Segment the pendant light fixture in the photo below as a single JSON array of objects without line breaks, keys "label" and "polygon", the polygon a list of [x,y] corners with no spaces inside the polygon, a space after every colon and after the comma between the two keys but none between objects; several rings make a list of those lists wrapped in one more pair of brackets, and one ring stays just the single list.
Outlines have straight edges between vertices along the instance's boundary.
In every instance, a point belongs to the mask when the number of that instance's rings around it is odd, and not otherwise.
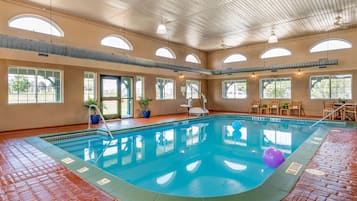
[{"label": "pendant light fixture", "polygon": [[268,43],[277,43],[278,41],[278,39],[276,35],[275,34],[274,29],[272,29],[271,34],[268,40]]},{"label": "pendant light fixture", "polygon": [[161,22],[158,26],[156,32],[157,34],[162,35],[167,34],[167,30],[166,26],[162,17],[161,18]]}]

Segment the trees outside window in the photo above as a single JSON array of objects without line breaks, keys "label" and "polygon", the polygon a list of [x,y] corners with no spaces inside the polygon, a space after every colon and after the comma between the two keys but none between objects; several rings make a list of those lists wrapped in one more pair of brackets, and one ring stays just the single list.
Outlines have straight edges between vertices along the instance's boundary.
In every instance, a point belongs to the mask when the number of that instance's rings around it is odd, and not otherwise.
[{"label": "trees outside window", "polygon": [[261,82],[261,98],[266,99],[290,99],[291,97],[291,78],[270,78],[266,79],[262,79]]}]

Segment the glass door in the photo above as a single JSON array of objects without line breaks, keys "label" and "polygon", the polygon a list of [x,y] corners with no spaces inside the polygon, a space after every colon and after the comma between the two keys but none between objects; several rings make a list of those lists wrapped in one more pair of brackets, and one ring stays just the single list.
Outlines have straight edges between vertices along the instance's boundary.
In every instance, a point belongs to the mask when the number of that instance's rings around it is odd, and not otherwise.
[{"label": "glass door", "polygon": [[133,117],[133,99],[132,92],[133,78],[128,77],[102,75],[101,75],[100,79],[101,85],[101,101],[103,108],[102,107],[103,114],[107,119],[122,118],[126,118]]},{"label": "glass door", "polygon": [[101,75],[100,79],[101,85],[101,102],[103,107],[102,110],[104,116],[109,119],[118,118],[120,118],[120,87],[119,89],[120,83],[120,77],[116,76],[111,76]]},{"label": "glass door", "polygon": [[133,78],[131,77],[121,77],[121,118],[128,118],[133,117]]}]

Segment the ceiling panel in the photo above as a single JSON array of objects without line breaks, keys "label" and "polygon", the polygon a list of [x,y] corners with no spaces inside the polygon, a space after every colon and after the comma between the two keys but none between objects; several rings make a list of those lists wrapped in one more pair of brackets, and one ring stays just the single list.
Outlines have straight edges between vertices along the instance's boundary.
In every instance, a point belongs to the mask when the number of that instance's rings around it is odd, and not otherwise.
[{"label": "ceiling panel", "polygon": [[[51,8],[65,13],[127,29],[137,32],[175,42],[207,51],[211,50],[268,41],[267,40],[273,28],[279,39],[314,34],[338,29],[356,27],[357,21],[357,0],[301,0],[297,1],[275,0],[260,1],[256,0],[144,0],[27,0],[20,0],[23,2]],[[163,20],[168,28],[168,35],[160,36],[155,33],[157,25]],[[335,25],[337,15],[341,17],[337,25]]]}]

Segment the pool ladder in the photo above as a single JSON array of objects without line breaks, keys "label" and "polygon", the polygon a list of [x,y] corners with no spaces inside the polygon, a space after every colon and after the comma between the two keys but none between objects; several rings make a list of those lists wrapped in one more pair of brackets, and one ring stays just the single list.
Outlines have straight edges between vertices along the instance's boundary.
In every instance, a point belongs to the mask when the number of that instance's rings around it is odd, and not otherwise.
[{"label": "pool ladder", "polygon": [[311,128],[318,124],[332,115],[344,107],[345,107],[346,103],[342,104],[344,105],[339,106],[339,107],[328,114],[321,119],[316,122],[309,127]]},{"label": "pool ladder", "polygon": [[107,124],[106,121],[103,116],[100,110],[97,105],[91,104],[93,105],[89,105],[88,110],[88,129],[92,128],[90,127],[91,123],[91,117],[90,119],[91,113],[91,109],[94,108],[95,108],[95,109],[100,116],[104,124],[105,128],[106,128],[109,135],[113,140],[113,136],[110,130],[110,129]]}]

